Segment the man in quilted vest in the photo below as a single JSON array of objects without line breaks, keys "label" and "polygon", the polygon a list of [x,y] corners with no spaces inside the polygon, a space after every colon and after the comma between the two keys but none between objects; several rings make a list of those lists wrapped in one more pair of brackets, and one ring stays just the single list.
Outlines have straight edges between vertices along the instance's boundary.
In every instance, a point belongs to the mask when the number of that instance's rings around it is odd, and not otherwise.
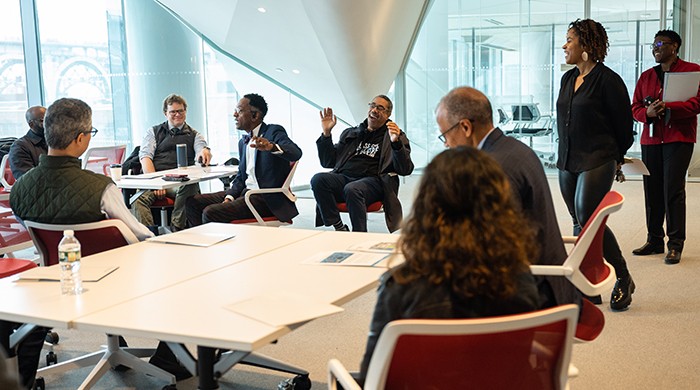
[{"label": "man in quilted vest", "polygon": [[[166,121],[152,127],[146,132],[140,148],[139,155],[143,173],[149,173],[177,168],[177,144],[185,145],[187,152],[187,165],[192,165],[197,162],[204,166],[208,165],[211,158],[211,154],[203,135],[191,127],[186,123],[187,109],[187,103],[182,96],[175,94],[170,94],[163,101],[163,111]],[[199,184],[191,184],[178,187],[174,189],[145,191],[132,205],[135,215],[140,222],[147,226],[154,226],[154,221],[150,207],[156,200],[165,197],[174,198],[174,203],[171,220],[173,230],[181,230],[186,227],[187,219],[185,213],[185,205],[188,198],[200,193]]]},{"label": "man in quilted vest", "polygon": [[[87,149],[91,139],[97,131],[92,125],[92,110],[83,100],[64,98],[56,101],[48,108],[45,118],[45,133],[48,146],[48,155],[44,154],[39,157],[39,165],[23,175],[14,185],[10,197],[10,204],[16,216],[21,220],[29,220],[40,223],[63,224],[74,224],[96,222],[107,218],[120,219],[129,227],[140,240],[153,236],[151,232],[137,221],[126,207],[120,191],[109,177],[81,169],[80,157]],[[37,327],[17,348],[19,370],[23,386],[31,388],[35,378],[46,328]],[[9,333],[21,324],[0,321],[0,341],[6,349],[9,342]]]}]

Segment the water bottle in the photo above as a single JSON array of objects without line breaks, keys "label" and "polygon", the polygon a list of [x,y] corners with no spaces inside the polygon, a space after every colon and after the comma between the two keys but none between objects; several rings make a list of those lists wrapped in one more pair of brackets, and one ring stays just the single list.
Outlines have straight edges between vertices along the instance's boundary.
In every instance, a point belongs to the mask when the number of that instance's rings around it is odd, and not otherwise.
[{"label": "water bottle", "polygon": [[81,294],[83,290],[82,285],[82,281],[80,272],[81,248],[79,241],[74,236],[73,230],[65,230],[64,235],[58,246],[58,252],[59,262],[61,269],[61,286],[62,294],[76,295]]}]

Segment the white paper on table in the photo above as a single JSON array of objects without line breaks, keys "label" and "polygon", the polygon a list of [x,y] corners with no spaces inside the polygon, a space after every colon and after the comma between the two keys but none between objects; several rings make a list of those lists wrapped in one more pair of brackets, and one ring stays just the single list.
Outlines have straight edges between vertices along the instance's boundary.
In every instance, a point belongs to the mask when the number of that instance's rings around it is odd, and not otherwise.
[{"label": "white paper on table", "polygon": [[377,265],[390,256],[385,253],[358,252],[348,251],[335,251],[333,252],[324,252],[318,253],[308,258],[301,263],[304,264],[312,264],[338,266],[360,266],[371,267]]},{"label": "white paper on table", "polygon": [[649,175],[650,173],[647,168],[645,164],[640,159],[636,158],[630,158],[624,157],[624,163],[621,168],[625,175]]},{"label": "white paper on table", "polygon": [[352,251],[357,251],[379,253],[383,253],[387,254],[394,253],[397,248],[397,241],[382,241],[384,242],[376,241],[367,241],[359,244],[351,245],[348,249]]},{"label": "white paper on table", "polygon": [[147,241],[152,242],[156,242],[170,244],[188,245],[191,246],[208,247],[223,241],[225,241],[235,237],[235,234],[221,233],[193,233],[186,231],[182,231],[176,233],[166,234],[158,236],[147,238]]},{"label": "white paper on table", "polygon": [[700,83],[700,72],[666,72],[665,75],[663,91],[663,101],[668,102],[685,101],[693,97],[697,96]]},{"label": "white paper on table", "polygon": [[[57,281],[61,281],[61,270],[60,265],[53,265],[55,266],[43,267],[37,267],[19,274],[19,280],[34,280]],[[120,267],[116,266],[111,266],[89,265],[81,264],[80,271],[82,282],[97,282]]]},{"label": "white paper on table", "polygon": [[279,292],[274,294],[258,296],[231,304],[225,306],[226,309],[242,315],[273,326],[284,326],[302,322],[340,312],[345,309],[328,303],[315,301],[309,297],[289,292]]}]

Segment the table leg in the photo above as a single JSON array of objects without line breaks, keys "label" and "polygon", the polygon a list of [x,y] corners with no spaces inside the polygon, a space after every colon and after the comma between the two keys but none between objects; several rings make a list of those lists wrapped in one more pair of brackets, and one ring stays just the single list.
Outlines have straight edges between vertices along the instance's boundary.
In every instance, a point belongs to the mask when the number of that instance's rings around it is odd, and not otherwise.
[{"label": "table leg", "polygon": [[219,388],[217,379],[214,372],[214,365],[216,358],[215,348],[199,346],[197,348],[197,362],[199,381],[198,389],[203,390],[217,389]]}]

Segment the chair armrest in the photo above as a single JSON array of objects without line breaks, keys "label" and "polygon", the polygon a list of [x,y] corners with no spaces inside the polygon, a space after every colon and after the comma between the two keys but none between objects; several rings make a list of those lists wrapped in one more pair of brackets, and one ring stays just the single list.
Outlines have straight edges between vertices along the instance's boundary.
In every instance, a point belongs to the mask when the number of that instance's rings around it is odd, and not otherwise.
[{"label": "chair armrest", "polygon": [[290,201],[295,202],[297,198],[291,191],[290,188],[266,188],[264,189],[253,189],[246,191],[244,198],[246,204],[258,223],[263,226],[267,225],[266,224],[256,209],[255,209],[250,200],[251,195],[258,194],[283,193]]},{"label": "chair armrest", "polygon": [[343,389],[348,390],[363,390],[352,377],[350,374],[340,361],[336,359],[331,359],[328,364],[328,383],[329,389],[333,390],[337,390],[337,385],[339,382]]},{"label": "chair armrest", "polygon": [[533,275],[548,276],[566,276],[571,274],[574,271],[564,266],[550,265],[530,265],[530,270]]},{"label": "chair armrest", "polygon": [[562,236],[562,239],[565,244],[575,244],[577,239],[577,237],[575,236]]}]

